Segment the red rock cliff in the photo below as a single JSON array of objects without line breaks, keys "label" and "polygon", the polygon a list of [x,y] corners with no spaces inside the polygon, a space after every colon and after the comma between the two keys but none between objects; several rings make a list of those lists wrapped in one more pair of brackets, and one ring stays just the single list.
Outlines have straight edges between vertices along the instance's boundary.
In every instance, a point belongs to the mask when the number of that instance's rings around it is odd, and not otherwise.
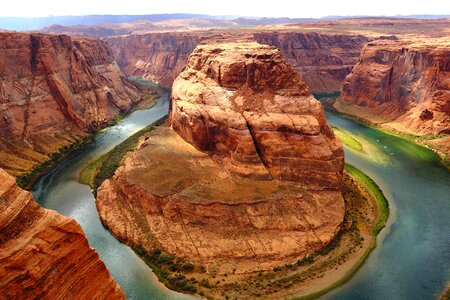
[{"label": "red rock cliff", "polygon": [[262,32],[254,34],[254,38],[257,42],[274,46],[280,49],[288,61],[300,74],[302,78],[312,91],[317,92],[335,92],[341,89],[343,80],[351,71],[354,65],[357,63],[361,49],[370,39],[362,35],[328,34],[289,32]]},{"label": "red rock cliff", "polygon": [[185,66],[189,56],[197,44],[199,39],[198,35],[187,33],[154,33],[142,35],[133,35],[122,37],[113,37],[105,39],[113,51],[119,65],[125,73],[144,77],[160,83],[165,86],[170,87],[175,79]]},{"label": "red rock cliff", "polygon": [[177,76],[186,65],[189,55],[198,43],[223,39],[231,41],[236,40],[251,40],[274,46],[280,49],[289,62],[314,92],[329,92],[341,90],[343,80],[357,62],[362,48],[370,39],[360,35],[325,34],[292,32],[262,31],[246,34],[224,30],[220,31],[181,33],[171,32],[106,38],[105,41],[110,45],[119,64],[125,73],[143,76],[159,82],[169,87]]},{"label": "red rock cliff", "polygon": [[0,298],[5,299],[126,299],[123,291],[113,279],[95,251],[90,246],[80,226],[72,219],[63,216],[54,211],[41,208],[32,197],[30,193],[20,189],[15,183],[15,179],[0,168],[0,208],[2,212],[0,218]]},{"label": "red rock cliff", "polygon": [[28,170],[32,165],[47,159],[46,155],[57,150],[61,147],[69,144],[93,130],[102,127],[117,114],[129,110],[140,97],[136,88],[124,77],[114,59],[110,50],[104,42],[96,40],[76,40],[67,36],[2,32],[0,36],[0,154],[1,160],[0,165],[15,175]]},{"label": "red rock cliff", "polygon": [[[436,39],[437,40],[411,41],[379,41],[368,44],[361,53],[361,58],[351,73],[346,78],[342,91],[341,101],[357,105],[356,110],[348,112],[372,121],[376,120],[388,128],[407,133],[431,135],[437,134],[450,133],[450,45],[447,41]],[[350,108],[338,103],[337,108],[345,111]]]},{"label": "red rock cliff", "polygon": [[230,157],[230,168],[236,168],[236,172],[249,176],[270,177],[283,180],[298,181],[305,185],[327,188],[339,189],[343,165],[343,154],[341,146],[326,123],[321,104],[313,97],[300,77],[282,57],[280,51],[273,47],[252,43],[222,44],[199,45],[190,57],[187,68],[182,72],[174,83],[172,93],[171,123],[174,129],[180,136],[200,150],[224,154]]}]

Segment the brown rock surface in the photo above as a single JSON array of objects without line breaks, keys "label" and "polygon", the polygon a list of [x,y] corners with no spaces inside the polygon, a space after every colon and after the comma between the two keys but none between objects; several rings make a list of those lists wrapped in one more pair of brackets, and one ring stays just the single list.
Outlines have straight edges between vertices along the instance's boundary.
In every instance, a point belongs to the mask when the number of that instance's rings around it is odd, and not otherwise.
[{"label": "brown rock surface", "polygon": [[338,102],[337,109],[351,113],[354,108],[354,114],[369,120],[374,116],[378,118],[376,122],[387,128],[406,133],[422,135],[450,134],[450,44],[447,39],[424,39],[420,40],[378,41],[367,44],[362,52],[360,60],[351,73],[346,79],[342,91],[341,100],[351,104],[357,104],[356,108]]},{"label": "brown rock surface", "polygon": [[351,34],[327,34],[294,32],[260,30],[242,31],[220,30],[184,32],[164,32],[112,37],[104,39],[110,45],[119,64],[125,73],[146,77],[167,86],[171,86],[174,80],[186,65],[188,57],[197,44],[220,40],[237,41],[243,40],[256,41],[262,44],[268,44],[279,48],[289,62],[314,92],[332,92],[340,90],[343,80],[357,62],[361,48],[371,39],[361,35]]},{"label": "brown rock surface", "polygon": [[143,249],[148,253],[158,248],[205,267],[208,273],[247,272],[270,269],[275,266],[295,261],[328,244],[340,229],[344,215],[344,202],[340,191],[343,163],[343,150],[326,123],[321,105],[310,93],[295,71],[284,61],[279,50],[255,43],[233,44],[215,44],[198,46],[189,59],[188,67],[182,72],[173,85],[170,120],[173,128],[162,128],[150,133],[135,152],[127,158],[111,180],[106,180],[97,191],[97,205],[102,222],[121,240]]},{"label": "brown rock surface", "polygon": [[301,182],[304,186],[314,186],[331,189],[339,189],[343,165],[343,155],[342,148],[327,125],[321,104],[312,96],[298,75],[282,57],[280,51],[273,47],[252,43],[241,43],[237,44],[214,44],[198,46],[191,55],[186,69],[182,72],[174,83],[172,91],[171,125],[178,134],[199,150],[223,154],[229,157],[229,167],[244,176],[295,181]]},{"label": "brown rock surface", "polygon": [[95,251],[90,246],[80,226],[72,219],[63,216],[54,211],[41,208],[35,201],[30,193],[19,188],[15,183],[15,179],[0,168],[0,208],[2,212],[0,218],[0,298],[5,299],[126,299],[123,291],[113,279]]},{"label": "brown rock surface", "polygon": [[17,175],[28,170],[35,164],[48,158],[48,154],[56,151],[94,130],[106,125],[118,113],[128,111],[140,98],[138,90],[124,77],[114,59],[110,50],[104,42],[96,40],[74,39],[69,36],[3,32],[0,36],[0,166],[12,174]]}]

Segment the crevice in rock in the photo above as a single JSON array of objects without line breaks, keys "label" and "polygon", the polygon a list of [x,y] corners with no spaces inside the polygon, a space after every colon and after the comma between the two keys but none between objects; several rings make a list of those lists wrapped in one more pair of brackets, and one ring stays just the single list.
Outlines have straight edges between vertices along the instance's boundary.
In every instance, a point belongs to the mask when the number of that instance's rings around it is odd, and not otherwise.
[{"label": "crevice in rock", "polygon": [[254,133],[252,127],[249,122],[246,118],[244,114],[242,114],[243,117],[246,123],[246,126],[248,130],[253,141],[253,144],[256,152],[262,164],[266,169],[272,180],[274,178],[270,172],[270,166],[263,160],[262,155],[262,150],[260,149]]}]

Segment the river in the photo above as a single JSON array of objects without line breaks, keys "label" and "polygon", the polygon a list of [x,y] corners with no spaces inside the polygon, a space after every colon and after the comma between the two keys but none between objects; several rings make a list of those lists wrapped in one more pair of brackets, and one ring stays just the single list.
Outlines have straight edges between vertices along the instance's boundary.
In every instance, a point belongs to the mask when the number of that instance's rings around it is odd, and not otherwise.
[{"label": "river", "polygon": [[[361,153],[345,148],[346,161],[360,169],[374,179],[384,192],[390,204],[391,214],[386,228],[378,238],[378,245],[363,266],[348,283],[324,296],[323,299],[430,299],[437,296],[450,278],[450,177],[450,173],[439,165],[437,155],[412,143],[380,132],[348,119],[333,115],[327,115],[328,121],[333,125],[348,131],[362,141],[365,152]],[[91,246],[96,250],[116,281],[121,285],[129,299],[193,299],[194,297],[170,291],[161,285],[149,267],[127,246],[118,242],[102,225],[99,219],[95,204],[95,199],[89,187],[78,182],[78,176],[83,166],[91,160],[105,153],[134,133],[167,114],[169,104],[167,91],[163,91],[163,95],[153,108],[134,112],[119,123],[100,132],[95,138],[94,142],[76,151],[63,160],[54,168],[41,177],[34,187],[33,195],[42,206],[52,209],[77,220],[85,232]]]}]

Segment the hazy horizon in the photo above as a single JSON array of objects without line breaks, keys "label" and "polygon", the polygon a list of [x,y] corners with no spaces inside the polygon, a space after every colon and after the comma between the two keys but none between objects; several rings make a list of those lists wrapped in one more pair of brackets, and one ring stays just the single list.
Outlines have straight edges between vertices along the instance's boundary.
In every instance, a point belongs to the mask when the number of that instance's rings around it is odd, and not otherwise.
[{"label": "hazy horizon", "polygon": [[450,2],[436,0],[420,1],[408,1],[406,6],[405,1],[395,0],[362,1],[350,0],[335,1],[331,0],[300,1],[278,0],[276,2],[264,0],[260,1],[222,0],[213,2],[204,0],[190,1],[179,0],[153,1],[129,0],[125,2],[121,1],[89,0],[78,0],[75,5],[69,5],[65,2],[48,0],[37,1],[25,0],[10,3],[0,11],[0,17],[24,17],[31,18],[98,15],[139,15],[162,14],[199,14],[215,16],[258,17],[269,17],[278,18],[282,17],[297,18],[320,18],[328,16],[343,16],[347,17],[358,16],[389,17],[415,15],[450,15]]}]

